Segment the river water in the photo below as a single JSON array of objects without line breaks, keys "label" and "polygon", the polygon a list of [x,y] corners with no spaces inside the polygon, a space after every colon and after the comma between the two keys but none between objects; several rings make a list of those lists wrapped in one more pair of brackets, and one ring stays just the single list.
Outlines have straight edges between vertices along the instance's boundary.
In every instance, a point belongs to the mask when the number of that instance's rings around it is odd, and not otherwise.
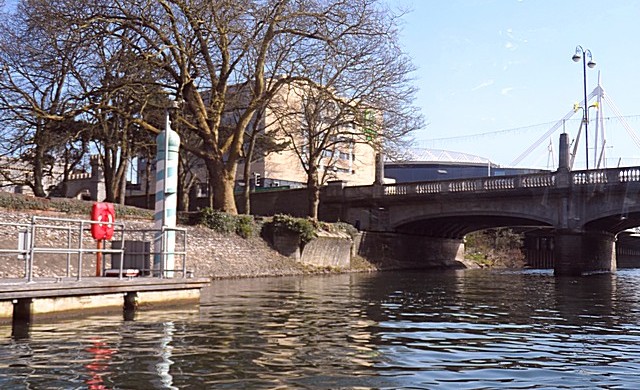
[{"label": "river water", "polygon": [[132,320],[119,315],[92,316],[71,320],[36,324],[11,336],[11,326],[0,326],[0,389],[288,389],[423,389],[640,388],[640,270],[623,270],[616,274],[576,278],[555,278],[550,271],[458,271],[405,272],[217,281],[203,292],[202,306],[156,311],[138,311]]}]

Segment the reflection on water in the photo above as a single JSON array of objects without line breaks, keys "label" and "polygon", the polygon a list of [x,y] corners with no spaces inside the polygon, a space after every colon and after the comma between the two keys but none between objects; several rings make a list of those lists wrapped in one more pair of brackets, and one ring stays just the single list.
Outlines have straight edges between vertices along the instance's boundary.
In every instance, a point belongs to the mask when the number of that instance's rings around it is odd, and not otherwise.
[{"label": "reflection on water", "polygon": [[208,388],[320,389],[333,388],[549,388],[638,387],[637,373],[640,368],[640,271],[621,271],[617,274],[575,279],[553,277],[550,272],[526,271],[458,271],[454,272],[413,272],[218,281],[204,291],[200,310],[139,311],[132,321],[124,321],[122,316],[104,316],[47,324],[33,324],[27,338],[10,337],[11,331],[1,328],[4,338],[0,340],[0,388],[155,388],[159,389]]}]

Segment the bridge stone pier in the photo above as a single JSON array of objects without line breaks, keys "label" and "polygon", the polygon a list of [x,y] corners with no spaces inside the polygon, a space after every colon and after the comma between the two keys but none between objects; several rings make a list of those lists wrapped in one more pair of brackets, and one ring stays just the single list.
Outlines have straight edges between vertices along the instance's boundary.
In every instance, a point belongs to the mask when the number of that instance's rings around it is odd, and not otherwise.
[{"label": "bridge stone pier", "polygon": [[345,187],[339,182],[330,183],[321,196],[321,219],[347,221],[364,231],[363,250],[382,257],[395,258],[416,266],[452,265],[463,258],[463,237],[470,232],[491,228],[503,227],[545,229],[554,237],[555,275],[578,275],[616,271],[615,247],[616,234],[640,225],[640,167],[573,171],[568,170],[568,145],[565,133],[561,137],[560,168],[554,172],[509,176],[352,187]]}]

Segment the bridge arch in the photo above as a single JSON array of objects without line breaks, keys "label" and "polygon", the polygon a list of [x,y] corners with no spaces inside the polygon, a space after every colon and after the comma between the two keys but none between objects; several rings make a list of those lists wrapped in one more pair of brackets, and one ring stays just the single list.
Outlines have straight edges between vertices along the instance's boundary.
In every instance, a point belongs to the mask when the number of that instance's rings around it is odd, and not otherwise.
[{"label": "bridge arch", "polygon": [[592,231],[604,231],[616,235],[626,230],[640,226],[640,210],[636,211],[629,211],[622,213],[604,213],[595,217],[584,225],[585,230]]},{"label": "bridge arch", "polygon": [[498,215],[494,213],[454,214],[439,215],[433,216],[417,216],[398,221],[393,224],[394,231],[400,233],[452,239],[462,239],[465,235],[475,231],[485,230],[491,228],[510,227],[514,228],[519,227],[553,227],[553,221],[548,219],[534,218],[530,216],[518,214],[504,215]]}]

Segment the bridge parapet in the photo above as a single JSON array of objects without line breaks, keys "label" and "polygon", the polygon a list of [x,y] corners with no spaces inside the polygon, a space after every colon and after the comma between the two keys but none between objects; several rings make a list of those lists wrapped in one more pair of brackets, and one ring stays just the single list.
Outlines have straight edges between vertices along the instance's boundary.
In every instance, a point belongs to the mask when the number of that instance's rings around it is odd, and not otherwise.
[{"label": "bridge parapet", "polygon": [[575,185],[600,184],[612,184],[634,182],[640,182],[640,167],[626,167],[624,168],[618,168],[597,170],[579,171],[572,172],[572,183]]},{"label": "bridge parapet", "polygon": [[70,174],[68,180],[69,181],[73,181],[86,180],[91,178],[93,174],[89,173],[76,173],[74,174]]},{"label": "bridge parapet", "polygon": [[549,172],[549,173],[534,174],[526,175],[519,176],[521,183],[520,188],[529,188],[552,187],[556,187],[556,173]]},{"label": "bridge parapet", "polygon": [[640,168],[636,167],[632,167],[630,168],[625,168],[619,169],[619,173],[618,175],[620,182],[640,182]]},{"label": "bridge parapet", "polygon": [[487,191],[498,190],[504,190],[516,188],[517,184],[517,177],[497,177],[493,178],[489,178],[483,181],[483,189]]},{"label": "bridge parapet", "polygon": [[501,191],[522,188],[554,187],[556,182],[555,173],[549,173],[540,174],[491,177],[453,180],[392,184],[384,186],[384,196],[391,196],[419,194],[455,193],[466,192],[480,192]]},{"label": "bridge parapet", "polygon": [[[437,181],[391,184],[384,186],[384,196],[395,196],[417,194],[428,194],[474,192],[484,192],[501,191],[524,188],[550,188],[559,186],[558,173],[554,172],[546,172],[526,175],[506,176],[462,179],[446,181]],[[640,182],[640,167],[620,168],[571,172],[571,183],[578,186],[592,184],[598,184]]]},{"label": "bridge parapet", "polygon": [[602,171],[583,171],[581,172],[576,172],[572,173],[572,181],[574,185],[595,184],[605,184],[611,182],[611,179],[614,179],[613,182],[618,182],[617,177],[613,175],[607,175],[608,172]]}]

